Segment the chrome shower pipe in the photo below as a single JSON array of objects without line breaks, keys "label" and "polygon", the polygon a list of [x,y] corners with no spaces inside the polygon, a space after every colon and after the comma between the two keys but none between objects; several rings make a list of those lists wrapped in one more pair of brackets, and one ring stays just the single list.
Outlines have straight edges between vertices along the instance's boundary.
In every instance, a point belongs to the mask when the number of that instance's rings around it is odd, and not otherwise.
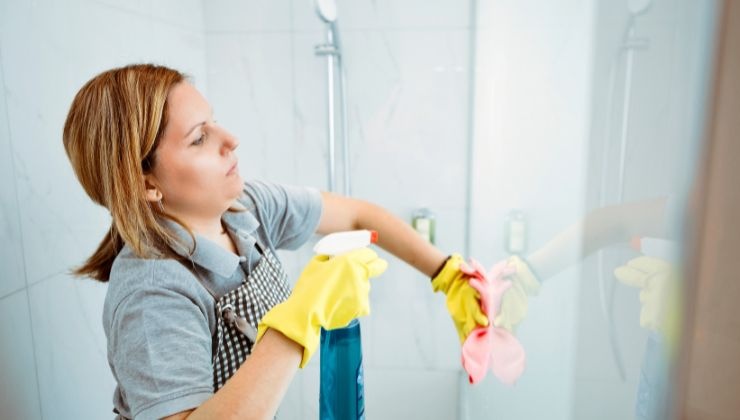
[{"label": "chrome shower pipe", "polygon": [[327,93],[328,115],[328,143],[327,147],[328,153],[328,187],[330,191],[336,192],[337,188],[336,161],[336,147],[337,143],[336,126],[336,105],[335,101],[338,90],[340,104],[339,121],[341,130],[343,174],[343,180],[342,191],[344,195],[351,195],[351,181],[349,167],[349,149],[347,116],[346,81],[342,58],[338,27],[336,22],[327,22],[327,43],[315,46],[316,55],[327,57]]},{"label": "chrome shower pipe", "polygon": [[[632,93],[634,57],[635,50],[643,50],[649,47],[649,40],[635,37],[635,27],[637,14],[630,14],[621,43],[610,69],[607,97],[607,117],[605,125],[605,140],[602,159],[603,164],[600,194],[600,208],[608,205],[606,180],[608,152],[611,136],[611,123],[612,119],[616,71],[623,55],[625,56],[624,86],[624,95],[622,99],[621,116],[621,123],[619,128],[620,142],[618,177],[617,203],[622,203],[624,199],[624,191],[626,156],[629,137],[629,129],[631,112],[630,108]],[[604,251],[600,250],[597,255],[597,263],[599,292],[602,311],[606,318],[610,346],[617,370],[622,381],[626,380],[626,374],[621,350],[617,336],[613,313],[615,286],[613,281],[607,292],[606,280],[604,274],[605,268]]]}]

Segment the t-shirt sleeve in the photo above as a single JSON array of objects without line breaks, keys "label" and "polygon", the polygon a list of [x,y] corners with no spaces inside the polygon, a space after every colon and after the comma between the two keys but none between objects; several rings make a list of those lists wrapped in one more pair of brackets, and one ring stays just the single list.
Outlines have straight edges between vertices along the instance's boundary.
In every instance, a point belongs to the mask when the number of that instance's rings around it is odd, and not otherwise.
[{"label": "t-shirt sleeve", "polygon": [[305,243],[315,232],[319,222],[322,210],[322,200],[320,191],[314,188],[275,184],[261,181],[250,181],[245,184],[245,191],[254,201],[260,221],[276,249],[296,249]]},{"label": "t-shirt sleeve", "polygon": [[110,349],[112,353],[110,361],[121,390],[125,394],[131,413],[135,419],[156,419],[197,407],[213,395],[212,346],[208,322],[200,307],[188,297],[174,290],[152,286],[137,290],[122,300],[113,314],[112,321]]}]

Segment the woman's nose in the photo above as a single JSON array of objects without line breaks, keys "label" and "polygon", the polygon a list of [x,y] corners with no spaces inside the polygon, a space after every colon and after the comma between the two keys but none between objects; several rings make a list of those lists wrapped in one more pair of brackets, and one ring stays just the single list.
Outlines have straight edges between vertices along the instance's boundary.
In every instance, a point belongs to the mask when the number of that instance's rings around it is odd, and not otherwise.
[{"label": "woman's nose", "polygon": [[221,134],[223,145],[223,147],[229,151],[231,151],[237,148],[239,144],[239,140],[233,135],[225,129],[221,128]]}]

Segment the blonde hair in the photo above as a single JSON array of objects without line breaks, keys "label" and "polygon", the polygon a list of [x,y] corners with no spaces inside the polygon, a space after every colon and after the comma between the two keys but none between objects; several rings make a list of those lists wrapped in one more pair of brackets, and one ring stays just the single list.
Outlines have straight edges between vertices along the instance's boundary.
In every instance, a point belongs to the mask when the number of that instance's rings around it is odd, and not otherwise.
[{"label": "blonde hair", "polygon": [[173,86],[188,79],[184,74],[166,67],[148,64],[137,64],[109,70],[97,75],[83,86],[73,100],[64,126],[63,139],[65,150],[77,177],[88,196],[96,203],[108,209],[112,217],[111,227],[96,250],[83,265],[73,270],[73,274],[92,278],[104,282],[108,281],[113,262],[124,245],[128,244],[139,257],[147,258],[167,257],[181,259],[173,248],[178,242],[177,236],[157,221],[157,216],[171,219],[185,226],[158,206],[146,201],[144,175],[154,167],[156,150],[167,122],[167,96]]}]

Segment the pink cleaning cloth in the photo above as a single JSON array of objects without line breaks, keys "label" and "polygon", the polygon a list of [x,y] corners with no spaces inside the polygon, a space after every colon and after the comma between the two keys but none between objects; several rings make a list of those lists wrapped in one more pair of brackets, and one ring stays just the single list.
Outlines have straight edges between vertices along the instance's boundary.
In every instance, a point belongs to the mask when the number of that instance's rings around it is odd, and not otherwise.
[{"label": "pink cleaning cloth", "polygon": [[474,384],[485,378],[489,365],[494,375],[503,383],[511,385],[520,377],[524,369],[526,356],[523,347],[515,336],[505,329],[494,326],[493,321],[499,311],[503,294],[511,285],[511,281],[503,279],[515,272],[515,268],[507,265],[505,261],[498,263],[487,273],[479,263],[471,258],[470,265],[464,263],[461,267],[461,271],[467,275],[471,286],[479,292],[481,300],[481,308],[490,320],[488,327],[477,327],[468,336],[462,346],[462,364],[469,376],[470,383]]}]

